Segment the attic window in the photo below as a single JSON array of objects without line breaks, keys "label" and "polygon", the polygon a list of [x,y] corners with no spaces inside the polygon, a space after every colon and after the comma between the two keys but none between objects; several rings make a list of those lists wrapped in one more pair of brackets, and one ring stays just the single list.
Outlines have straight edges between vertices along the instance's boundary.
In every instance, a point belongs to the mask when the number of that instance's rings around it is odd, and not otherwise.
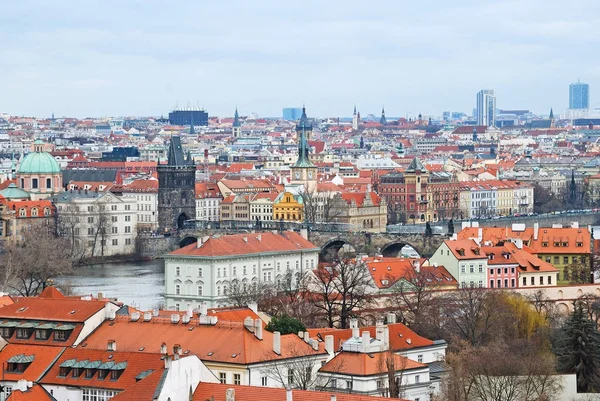
[{"label": "attic window", "polygon": [[548,247],[548,242],[542,242],[542,247]]},{"label": "attic window", "polygon": [[576,242],[576,247],[583,247],[583,243],[581,242]]},{"label": "attic window", "polygon": [[389,284],[388,280],[385,279],[381,281],[382,285],[387,285]]},{"label": "attic window", "polygon": [[206,355],[211,356],[215,353],[214,352],[210,352]]}]

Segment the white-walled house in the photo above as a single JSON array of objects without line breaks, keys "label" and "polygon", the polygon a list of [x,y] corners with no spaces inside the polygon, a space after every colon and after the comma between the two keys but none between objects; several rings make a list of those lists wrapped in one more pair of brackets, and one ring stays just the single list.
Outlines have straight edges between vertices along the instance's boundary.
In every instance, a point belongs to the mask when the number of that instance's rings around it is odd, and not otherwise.
[{"label": "white-walled house", "polygon": [[247,288],[260,282],[275,283],[282,279],[288,271],[301,275],[317,266],[318,262],[319,248],[311,243],[300,234],[292,231],[286,231],[279,233],[269,232],[218,236],[199,238],[197,242],[172,252],[164,257],[165,263],[165,295],[167,307],[177,309],[198,308],[203,301],[210,307],[228,305],[228,290],[233,280],[237,280],[241,288]]},{"label": "white-walled house", "polygon": [[480,246],[473,240],[445,240],[438,248],[429,260],[431,264],[436,263],[445,267],[452,276],[460,283],[460,287],[472,287],[487,288],[488,270],[488,259],[486,254],[482,251]]},{"label": "white-walled house", "polygon": [[135,198],[137,202],[136,208],[137,214],[136,220],[138,231],[152,231],[158,229],[158,180],[152,177],[152,178],[134,181],[128,185],[121,187],[123,196]]},{"label": "white-walled house", "polygon": [[203,221],[220,221],[220,205],[223,197],[216,183],[210,183],[195,183],[196,209],[196,220]]},{"label": "white-walled house", "polygon": [[99,192],[83,190],[74,190],[61,193],[51,198],[57,208],[59,234],[74,240],[74,249],[78,250],[85,257],[100,256],[109,256],[121,254],[132,254],[135,250],[135,240],[137,236],[137,202],[135,198],[130,196],[118,196],[109,192]]}]

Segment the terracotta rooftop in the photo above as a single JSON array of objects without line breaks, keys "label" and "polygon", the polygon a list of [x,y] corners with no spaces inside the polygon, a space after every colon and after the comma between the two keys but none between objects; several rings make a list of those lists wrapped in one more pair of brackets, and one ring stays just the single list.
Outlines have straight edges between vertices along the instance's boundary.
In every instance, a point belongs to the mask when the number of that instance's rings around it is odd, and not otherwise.
[{"label": "terracotta rooftop", "polygon": [[358,376],[380,375],[387,372],[388,355],[394,357],[394,367],[396,372],[414,369],[425,368],[428,366],[393,353],[381,352],[372,353],[350,352],[342,351],[320,368],[320,371],[325,372]]},{"label": "terracotta rooftop", "polygon": [[[21,344],[9,344],[4,347],[0,353],[0,362],[3,368],[3,381],[15,381],[24,380],[36,382],[40,379],[46,371],[64,351],[65,347],[57,346],[29,345]],[[8,368],[10,363],[20,361],[30,361],[26,366],[22,373],[11,372]]]}]

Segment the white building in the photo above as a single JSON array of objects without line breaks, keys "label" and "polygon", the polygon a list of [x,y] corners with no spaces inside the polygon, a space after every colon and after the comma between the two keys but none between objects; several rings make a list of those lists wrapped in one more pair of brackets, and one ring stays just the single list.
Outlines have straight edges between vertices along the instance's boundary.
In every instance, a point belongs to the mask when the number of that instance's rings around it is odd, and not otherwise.
[{"label": "white building", "polygon": [[135,198],[137,203],[136,207],[137,215],[136,220],[138,231],[152,231],[158,229],[158,213],[157,209],[158,205],[158,180],[154,178],[151,178],[146,180],[135,180],[130,184],[122,187],[122,194],[127,197]]},{"label": "white building", "polygon": [[459,282],[461,287],[472,287],[487,288],[488,272],[488,257],[474,240],[446,240],[435,252],[430,259],[430,263],[435,263],[445,267],[452,276]]},{"label": "white building", "polygon": [[196,203],[196,220],[203,221],[220,221],[220,206],[223,198],[217,184],[213,183],[196,183],[195,187]]},{"label": "white building", "polygon": [[63,192],[51,198],[57,208],[58,222],[58,228],[61,235],[71,238],[73,242],[73,247],[77,252],[78,256],[90,257],[97,256],[109,256],[121,254],[132,254],[135,250],[135,241],[137,234],[137,203],[135,198],[130,196],[118,196],[109,192],[79,191]]},{"label": "white building", "polygon": [[251,197],[250,202],[250,221],[254,222],[259,221],[273,221],[273,205],[275,201],[279,194],[274,192],[272,193],[258,193]]},{"label": "white building", "polygon": [[247,288],[260,282],[277,283],[289,270],[298,274],[317,268],[319,248],[297,233],[291,232],[243,234],[199,238],[197,242],[177,250],[165,256],[165,292],[166,304],[168,308],[184,309],[190,307],[199,307],[201,302],[206,302],[209,307],[228,304],[228,290],[233,280],[237,280],[241,287]]}]

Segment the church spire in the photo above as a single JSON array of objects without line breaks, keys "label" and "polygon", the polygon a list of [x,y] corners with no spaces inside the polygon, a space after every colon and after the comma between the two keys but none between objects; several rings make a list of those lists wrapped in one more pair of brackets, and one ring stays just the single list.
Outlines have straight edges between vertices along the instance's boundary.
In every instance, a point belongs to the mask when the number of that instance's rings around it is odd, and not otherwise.
[{"label": "church spire", "polygon": [[552,120],[554,119],[553,109],[551,108],[549,116],[549,119]]},{"label": "church spire", "polygon": [[386,120],[384,107],[382,105],[382,114],[380,120],[380,124],[385,125],[387,124],[387,121]]},{"label": "church spire", "polygon": [[193,118],[193,112],[189,114],[191,114],[191,118],[189,134],[191,135],[195,135],[194,123]]},{"label": "church spire", "polygon": [[234,116],[233,127],[240,127],[241,125],[239,120],[239,116],[237,107],[236,107]]},{"label": "church spire", "polygon": [[241,124],[239,118],[238,110],[236,106],[234,117],[234,120],[232,126],[232,133],[235,139],[241,137]]},{"label": "church spire", "polygon": [[294,167],[314,167],[313,163],[309,160],[309,147],[307,135],[312,129],[306,114],[305,107],[303,107],[302,115],[295,130],[299,133],[298,142],[298,159]]},{"label": "church spire", "polygon": [[353,116],[356,116],[357,114],[356,104],[354,104],[354,107]]}]

